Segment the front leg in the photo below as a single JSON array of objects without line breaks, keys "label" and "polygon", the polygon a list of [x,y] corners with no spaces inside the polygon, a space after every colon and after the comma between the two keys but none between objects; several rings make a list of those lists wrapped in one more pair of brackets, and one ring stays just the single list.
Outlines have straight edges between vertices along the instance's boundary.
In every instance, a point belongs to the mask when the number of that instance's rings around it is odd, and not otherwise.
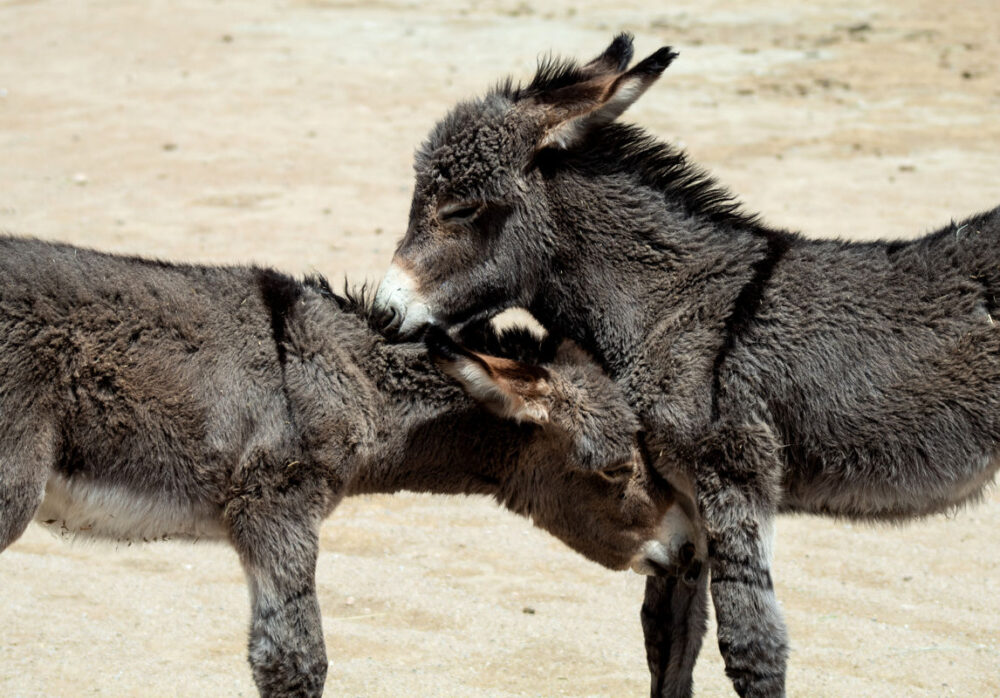
[{"label": "front leg", "polygon": [[322,695],[327,671],[327,662],[321,624],[321,615],[315,587],[315,572],[318,549],[318,519],[301,512],[294,502],[273,503],[258,501],[251,503],[242,502],[241,511],[233,515],[231,506],[232,535],[249,583],[252,612],[248,654],[255,682],[262,696],[285,697],[313,697]]},{"label": "front leg", "polygon": [[773,521],[780,495],[781,469],[778,445],[769,429],[762,423],[742,425],[720,425],[702,442],[695,465],[699,506],[708,535],[712,594],[718,626],[718,642],[728,675],[740,697],[784,696],[788,648],[786,631],[772,584],[771,567]]},{"label": "front leg", "polygon": [[648,577],[641,617],[647,655],[647,660],[651,675],[651,698],[684,698],[692,694],[694,666],[706,631],[708,576],[708,565],[703,565],[694,583],[677,577]]}]

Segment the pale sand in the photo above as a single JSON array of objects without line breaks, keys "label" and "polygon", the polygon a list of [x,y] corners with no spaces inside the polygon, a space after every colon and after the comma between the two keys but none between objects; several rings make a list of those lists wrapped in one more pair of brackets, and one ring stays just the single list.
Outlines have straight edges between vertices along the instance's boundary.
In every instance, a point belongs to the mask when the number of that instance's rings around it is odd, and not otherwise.
[{"label": "pale sand", "polygon": [[[413,149],[451,102],[479,92],[505,72],[528,78],[538,53],[550,49],[589,58],[621,28],[636,32],[639,54],[670,42],[682,56],[628,117],[687,149],[772,223],[821,235],[910,237],[1000,202],[1000,11],[995,0],[806,2],[770,1],[544,3],[498,2],[472,10],[459,1],[421,10],[418,2],[60,2],[0,1],[0,229],[111,250],[200,262],[258,261],[292,271],[377,279],[406,223]],[[405,495],[348,500],[325,526],[318,581],[329,655],[328,695],[644,695],[648,683],[637,615],[643,587],[640,577],[601,570],[487,501]],[[781,519],[774,575],[791,633],[790,694],[801,696],[1000,695],[1000,496],[994,490],[978,508],[900,528],[874,528],[809,518]],[[255,691],[243,656],[248,600],[235,555],[223,546],[170,543],[126,548],[60,541],[34,525],[0,560],[0,695],[252,695]],[[695,675],[700,696],[730,693],[711,633]]]}]

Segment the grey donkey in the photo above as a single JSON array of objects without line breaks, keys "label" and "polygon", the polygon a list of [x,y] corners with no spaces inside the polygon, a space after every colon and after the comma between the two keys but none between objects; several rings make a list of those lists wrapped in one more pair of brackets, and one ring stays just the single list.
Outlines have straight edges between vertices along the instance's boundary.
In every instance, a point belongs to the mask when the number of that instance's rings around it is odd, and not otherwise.
[{"label": "grey donkey", "polygon": [[416,155],[416,180],[408,227],[377,295],[377,305],[395,312],[394,326],[402,337],[429,322],[448,324],[486,317],[510,306],[525,306],[550,330],[576,340],[599,360],[625,392],[642,421],[658,472],[697,501],[699,530],[707,537],[709,564],[693,590],[663,578],[648,580],[643,620],[654,695],[687,695],[705,627],[708,569],[725,669],[740,696],[775,696],[784,694],[788,640],[771,581],[772,522],[778,512],[802,512],[865,520],[895,521],[945,511],[976,500],[997,471],[1000,434],[1000,330],[995,321],[1000,291],[1000,209],[977,215],[912,241],[861,243],[809,239],[764,225],[675,148],[615,119],[651,86],[677,54],[665,47],[631,67],[632,40],[623,34],[590,63],[546,60],[527,86],[503,82],[482,98],[459,104],[435,127]]},{"label": "grey donkey", "polygon": [[[334,294],[320,278],[299,282],[269,269],[175,265],[32,240],[0,237],[0,551],[17,539],[33,517],[67,533],[128,540],[173,537],[226,540],[237,550],[249,581],[252,608],[248,658],[260,693],[270,696],[321,695],[327,666],[314,579],[320,523],[346,495],[405,490],[490,495],[591,559],[612,568],[673,575],[698,569],[689,520],[644,461],[638,423],[623,395],[586,354],[570,345],[561,346],[547,365],[530,365],[466,351],[442,332],[430,333],[425,344],[387,344],[372,326],[382,324],[366,303]],[[486,408],[467,397],[460,384]]]}]

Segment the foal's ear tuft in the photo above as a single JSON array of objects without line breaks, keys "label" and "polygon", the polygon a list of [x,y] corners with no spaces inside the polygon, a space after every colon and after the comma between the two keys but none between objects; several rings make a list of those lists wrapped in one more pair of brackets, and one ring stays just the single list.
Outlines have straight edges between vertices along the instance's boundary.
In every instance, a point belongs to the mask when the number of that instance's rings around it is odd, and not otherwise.
[{"label": "foal's ear tuft", "polygon": [[[580,142],[591,129],[615,120],[647,90],[678,55],[669,47],[663,47],[625,72],[617,71],[592,73],[590,66],[608,66],[614,58],[605,56],[615,48],[614,42],[604,54],[585,66],[584,71],[593,74],[589,79],[542,94],[534,98],[536,104],[541,108],[543,132],[536,149],[551,147],[568,149]],[[629,40],[627,54],[631,56],[631,44]]]},{"label": "foal's ear tuft", "polygon": [[632,35],[627,32],[622,32],[616,36],[603,53],[582,67],[582,72],[590,77],[606,73],[619,74],[626,70],[633,57],[634,52]]},{"label": "foal's ear tuft", "polygon": [[520,422],[547,423],[550,418],[546,399],[551,393],[548,371],[538,366],[472,352],[459,345],[440,327],[432,327],[426,333],[425,340],[429,353],[443,371],[460,382],[468,394],[498,416]]}]

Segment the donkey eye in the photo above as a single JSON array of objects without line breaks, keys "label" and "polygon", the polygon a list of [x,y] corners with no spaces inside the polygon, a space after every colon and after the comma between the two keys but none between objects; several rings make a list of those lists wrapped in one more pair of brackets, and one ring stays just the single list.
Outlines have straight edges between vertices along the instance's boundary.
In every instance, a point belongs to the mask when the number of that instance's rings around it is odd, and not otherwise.
[{"label": "donkey eye", "polygon": [[632,462],[625,462],[607,468],[603,468],[597,471],[598,475],[610,482],[615,483],[619,483],[629,479],[633,474],[634,470]]},{"label": "donkey eye", "polygon": [[438,217],[440,221],[450,223],[462,223],[469,222],[475,218],[482,209],[482,204],[475,202],[457,202],[459,203],[446,204],[438,210]]}]

